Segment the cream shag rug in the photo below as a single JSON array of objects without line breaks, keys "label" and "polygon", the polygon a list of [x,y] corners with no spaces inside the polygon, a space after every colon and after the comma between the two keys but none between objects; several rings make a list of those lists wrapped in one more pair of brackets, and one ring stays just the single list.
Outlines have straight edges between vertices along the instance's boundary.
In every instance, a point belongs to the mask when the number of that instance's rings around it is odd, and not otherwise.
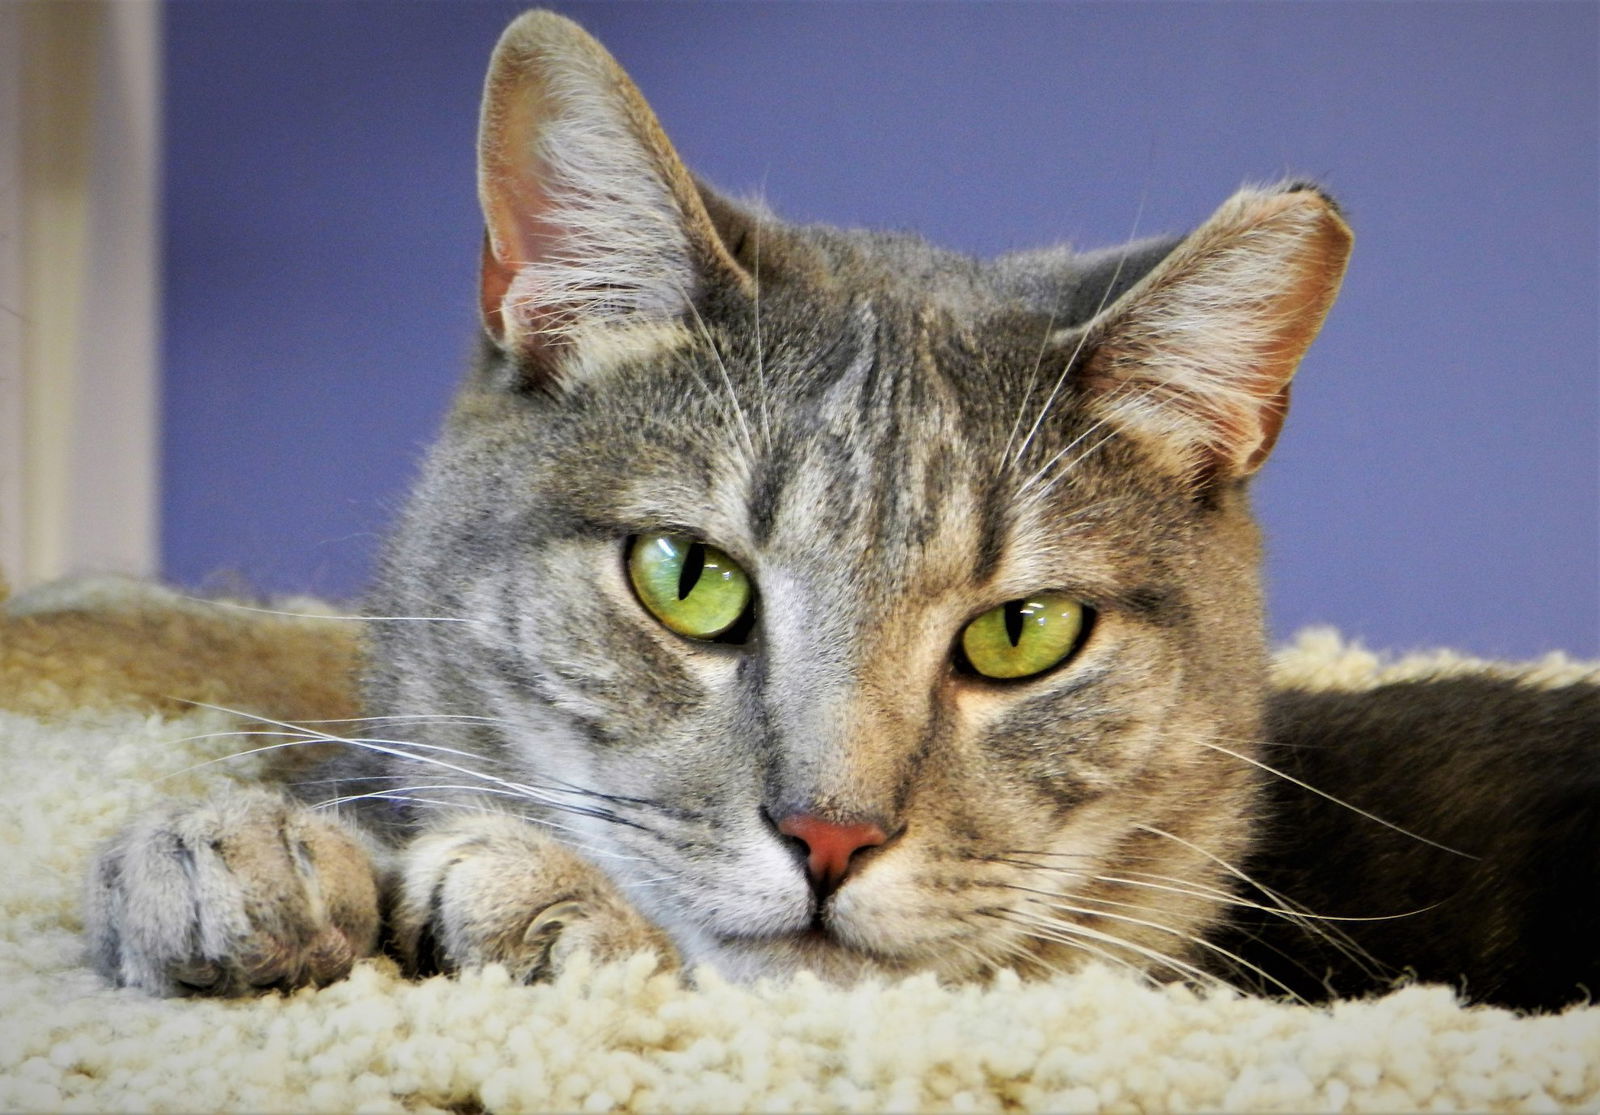
[{"label": "cream shag rug", "polygon": [[[355,650],[348,622],[288,620],[188,604],[154,587],[99,582],[29,595],[0,618],[0,1110],[9,1111],[1029,1111],[1508,1111],[1600,1108],[1600,1006],[1537,1018],[1459,1006],[1444,988],[1411,986],[1380,999],[1313,1008],[1171,987],[1154,990],[1106,968],[1030,985],[1005,977],[989,988],[942,988],[926,977],[841,991],[807,979],[737,988],[701,972],[693,989],[653,972],[651,959],[569,970],[551,986],[512,986],[502,970],[409,983],[386,960],[364,961],[347,981],[324,989],[243,1001],[160,1001],[105,986],[83,964],[79,894],[93,845],[133,813],[164,796],[198,796],[261,774],[261,759],[195,765],[240,749],[237,718],[173,701],[173,694],[272,713],[339,715]],[[1474,669],[1510,671],[1536,685],[1600,677],[1600,668],[1555,658],[1514,668],[1437,655],[1387,663],[1326,633],[1308,633],[1279,657],[1279,675],[1308,686],[1360,688],[1401,677]]]}]

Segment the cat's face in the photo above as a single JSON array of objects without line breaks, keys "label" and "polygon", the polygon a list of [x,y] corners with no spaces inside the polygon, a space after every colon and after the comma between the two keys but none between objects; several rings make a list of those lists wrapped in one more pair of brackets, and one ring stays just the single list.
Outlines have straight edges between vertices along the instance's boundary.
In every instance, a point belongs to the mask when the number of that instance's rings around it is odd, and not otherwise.
[{"label": "cat's face", "polygon": [[794,228],[720,200],[687,177],[615,64],[569,23],[533,15],[509,30],[492,69],[483,126],[486,346],[390,552],[385,606],[466,618],[469,623],[382,626],[373,694],[390,712],[488,717],[434,737],[475,754],[514,807],[553,821],[693,956],[748,975],[807,966],[833,975],[925,969],[963,977],[1010,965],[1066,968],[1090,956],[1181,974],[1248,839],[1263,662],[1255,535],[1242,489],[1278,431],[1290,373],[1333,297],[1348,238],[1321,195],[1299,188],[1242,194],[1190,239],[1089,258],[1056,251],[979,265],[908,240]]}]

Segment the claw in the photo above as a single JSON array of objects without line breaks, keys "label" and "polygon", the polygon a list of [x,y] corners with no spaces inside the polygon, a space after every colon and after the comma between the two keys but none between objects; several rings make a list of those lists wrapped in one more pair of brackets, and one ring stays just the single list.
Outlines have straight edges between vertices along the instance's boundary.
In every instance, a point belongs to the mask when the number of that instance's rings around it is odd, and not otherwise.
[{"label": "claw", "polygon": [[202,957],[173,965],[169,972],[172,979],[187,991],[198,994],[204,994],[216,990],[223,981],[224,969],[218,964]]},{"label": "claw", "polygon": [[523,976],[523,982],[534,983],[546,978],[551,972],[551,953],[562,932],[572,924],[586,917],[583,905],[577,901],[567,900],[549,905],[532,920],[523,935],[523,942],[528,948],[531,962]]},{"label": "claw", "polygon": [[298,978],[300,967],[292,950],[269,938],[258,937],[240,957],[240,963],[245,981],[250,987],[265,988],[280,984],[292,987],[303,981]]},{"label": "claw", "polygon": [[309,970],[311,981],[321,986],[341,979],[349,973],[355,961],[355,951],[346,935],[335,927],[329,926],[322,930],[310,947],[305,959],[306,966]]},{"label": "claw", "polygon": [[542,943],[545,936],[554,937],[572,922],[582,919],[585,915],[583,905],[575,900],[566,900],[549,905],[533,919],[524,934],[525,943],[536,945]]}]

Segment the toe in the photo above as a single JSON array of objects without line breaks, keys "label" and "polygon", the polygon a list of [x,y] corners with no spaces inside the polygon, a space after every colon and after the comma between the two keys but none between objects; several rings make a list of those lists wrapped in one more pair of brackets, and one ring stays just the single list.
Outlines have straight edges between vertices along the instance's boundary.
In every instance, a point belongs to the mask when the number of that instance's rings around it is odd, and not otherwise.
[{"label": "toe", "polygon": [[306,956],[306,968],[312,982],[320,986],[339,980],[349,974],[356,958],[356,951],[347,936],[338,929],[331,926],[324,929],[313,942]]},{"label": "toe", "polygon": [[226,987],[225,970],[219,963],[203,958],[194,958],[173,964],[169,970],[169,975],[182,994],[195,995],[217,994],[222,992]]}]

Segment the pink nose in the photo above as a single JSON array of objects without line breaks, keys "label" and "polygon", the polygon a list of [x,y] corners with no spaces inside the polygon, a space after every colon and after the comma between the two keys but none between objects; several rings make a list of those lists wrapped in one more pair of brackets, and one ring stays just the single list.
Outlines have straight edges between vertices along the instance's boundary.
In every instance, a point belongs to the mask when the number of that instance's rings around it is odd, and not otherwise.
[{"label": "pink nose", "polygon": [[778,831],[802,842],[808,850],[807,868],[814,887],[823,895],[838,887],[849,871],[853,855],[863,848],[882,845],[888,838],[882,827],[870,822],[836,823],[810,814],[794,813],[777,822]]}]

